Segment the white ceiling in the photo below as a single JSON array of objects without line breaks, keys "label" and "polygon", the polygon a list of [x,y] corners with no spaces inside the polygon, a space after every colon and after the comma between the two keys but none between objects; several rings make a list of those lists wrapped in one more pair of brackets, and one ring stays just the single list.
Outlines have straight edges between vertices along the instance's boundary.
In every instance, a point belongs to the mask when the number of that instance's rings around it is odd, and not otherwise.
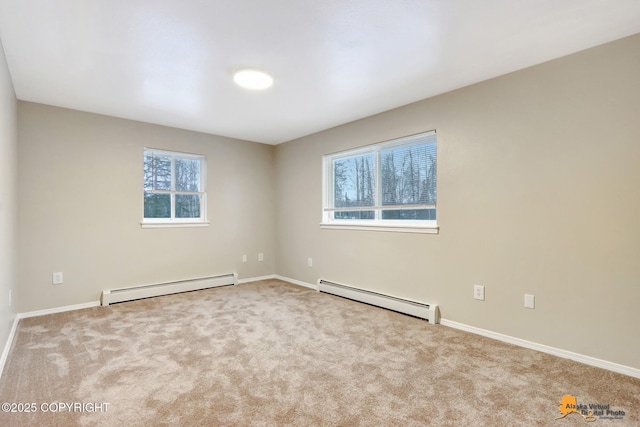
[{"label": "white ceiling", "polygon": [[[590,47],[640,32],[640,0],[168,0],[0,0],[0,34],[18,99],[271,144],[273,145]],[[232,72],[243,67],[263,69],[274,77],[274,86],[263,92],[247,91],[233,85]]]}]

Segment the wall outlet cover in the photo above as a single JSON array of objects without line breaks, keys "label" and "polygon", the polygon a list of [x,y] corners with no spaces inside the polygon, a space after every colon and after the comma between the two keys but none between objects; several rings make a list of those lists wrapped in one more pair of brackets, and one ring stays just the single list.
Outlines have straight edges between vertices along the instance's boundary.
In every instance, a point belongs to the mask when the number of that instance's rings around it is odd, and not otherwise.
[{"label": "wall outlet cover", "polygon": [[525,294],[524,299],[524,304],[525,308],[535,309],[535,295]]},{"label": "wall outlet cover", "polygon": [[64,283],[63,282],[63,273],[61,272],[54,272],[52,275],[52,284],[56,285]]}]

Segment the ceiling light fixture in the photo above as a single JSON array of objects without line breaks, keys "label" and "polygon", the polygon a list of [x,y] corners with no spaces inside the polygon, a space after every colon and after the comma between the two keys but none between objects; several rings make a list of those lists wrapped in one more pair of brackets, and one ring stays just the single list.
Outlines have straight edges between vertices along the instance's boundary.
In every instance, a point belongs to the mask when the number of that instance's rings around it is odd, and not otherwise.
[{"label": "ceiling light fixture", "polygon": [[243,69],[236,72],[233,78],[235,83],[246,89],[255,90],[262,90],[271,87],[273,83],[273,78],[264,72],[252,69]]}]

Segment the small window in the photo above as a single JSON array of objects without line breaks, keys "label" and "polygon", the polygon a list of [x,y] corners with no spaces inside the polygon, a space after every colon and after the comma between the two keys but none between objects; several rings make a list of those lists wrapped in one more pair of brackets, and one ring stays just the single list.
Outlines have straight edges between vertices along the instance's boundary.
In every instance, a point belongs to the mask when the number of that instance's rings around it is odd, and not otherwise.
[{"label": "small window", "polygon": [[390,231],[437,232],[436,213],[437,190],[436,181],[436,132],[432,131],[340,153],[324,156],[323,217],[322,226],[326,228],[354,228]]},{"label": "small window", "polygon": [[201,155],[183,153],[144,148],[144,181],[143,185],[144,197],[144,213],[143,226],[173,226],[206,225],[206,158]]}]

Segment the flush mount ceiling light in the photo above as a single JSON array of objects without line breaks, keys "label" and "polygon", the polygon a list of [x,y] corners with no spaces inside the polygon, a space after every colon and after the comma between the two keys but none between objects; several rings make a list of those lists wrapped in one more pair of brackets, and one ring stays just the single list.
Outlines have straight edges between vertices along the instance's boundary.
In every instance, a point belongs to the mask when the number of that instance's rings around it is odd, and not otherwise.
[{"label": "flush mount ceiling light", "polygon": [[233,78],[235,83],[246,89],[255,90],[262,90],[271,87],[273,83],[273,78],[269,75],[261,71],[252,69],[243,69],[236,72]]}]

